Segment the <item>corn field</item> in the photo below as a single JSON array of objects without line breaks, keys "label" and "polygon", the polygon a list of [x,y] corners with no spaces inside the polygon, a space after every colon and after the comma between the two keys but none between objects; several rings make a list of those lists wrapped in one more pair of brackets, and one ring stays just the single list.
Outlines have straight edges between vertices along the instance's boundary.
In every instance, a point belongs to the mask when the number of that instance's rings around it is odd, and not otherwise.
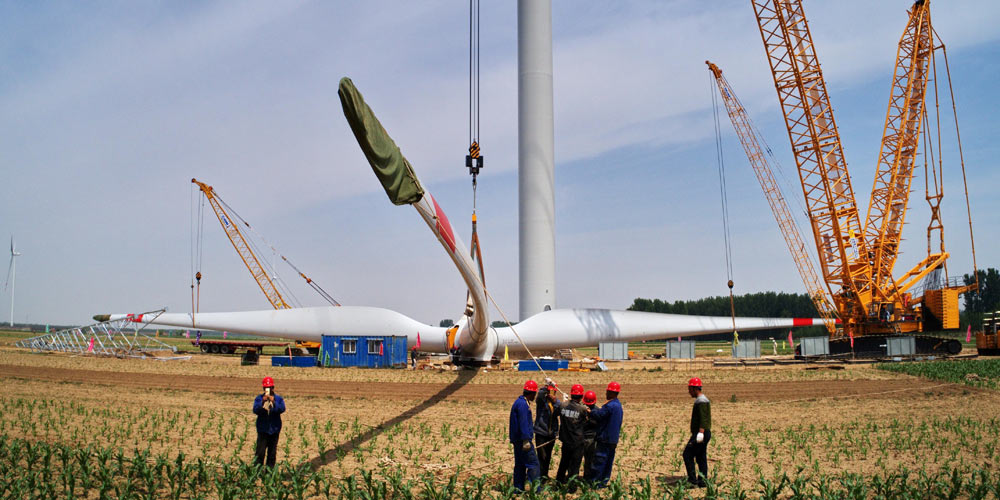
[{"label": "corn field", "polygon": [[[510,476],[511,451],[506,439],[505,404],[478,403],[481,413],[502,417],[452,421],[421,419],[371,426],[359,417],[288,418],[279,445],[281,461],[274,470],[257,468],[251,460],[256,433],[249,412],[136,407],[131,405],[95,405],[71,400],[18,398],[9,401],[0,419],[0,489],[2,498],[364,498],[513,498]],[[743,424],[720,418],[710,446],[711,470],[708,489],[689,490],[678,480],[684,470],[679,452],[689,435],[685,425],[628,417],[658,411],[636,407],[625,419],[613,481],[607,490],[591,491],[584,485],[573,495],[548,483],[536,497],[542,498],[1000,498],[1000,419],[959,416],[902,416],[885,420],[858,418],[837,424]],[[744,415],[753,404],[718,402],[719,415]],[[557,443],[553,460],[556,465],[560,451]]]},{"label": "corn field", "polygon": [[964,384],[975,387],[994,389],[1000,389],[1000,359],[976,359],[974,360],[956,360],[902,363],[882,363],[876,366],[881,370]]}]

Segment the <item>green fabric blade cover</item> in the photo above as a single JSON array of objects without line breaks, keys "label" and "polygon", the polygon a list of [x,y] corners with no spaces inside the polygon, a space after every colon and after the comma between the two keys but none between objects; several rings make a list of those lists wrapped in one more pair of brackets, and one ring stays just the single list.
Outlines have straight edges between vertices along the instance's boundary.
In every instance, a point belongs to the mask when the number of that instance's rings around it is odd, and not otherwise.
[{"label": "green fabric blade cover", "polygon": [[410,164],[402,154],[399,148],[385,130],[350,79],[345,77],[340,80],[338,92],[345,116],[361,148],[392,203],[396,205],[412,204],[421,200],[424,192]]}]

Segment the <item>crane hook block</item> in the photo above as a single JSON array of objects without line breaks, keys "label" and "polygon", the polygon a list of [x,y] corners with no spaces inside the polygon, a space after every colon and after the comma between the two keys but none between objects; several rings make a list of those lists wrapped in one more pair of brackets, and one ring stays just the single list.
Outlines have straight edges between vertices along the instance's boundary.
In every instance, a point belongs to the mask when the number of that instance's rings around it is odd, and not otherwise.
[{"label": "crane hook block", "polygon": [[734,285],[734,284],[733,280],[729,280],[727,284],[729,289],[733,289]]},{"label": "crane hook block", "polygon": [[469,155],[466,156],[466,166],[469,170],[471,175],[475,176],[478,175],[483,166],[483,156],[480,155],[480,148],[478,142],[473,142],[469,148]]}]

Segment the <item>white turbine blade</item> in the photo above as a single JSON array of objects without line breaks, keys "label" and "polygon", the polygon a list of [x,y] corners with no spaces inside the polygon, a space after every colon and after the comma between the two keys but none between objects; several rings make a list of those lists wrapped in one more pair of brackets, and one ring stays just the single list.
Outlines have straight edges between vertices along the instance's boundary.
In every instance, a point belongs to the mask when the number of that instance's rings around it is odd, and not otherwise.
[{"label": "white turbine blade", "polygon": [[14,256],[12,253],[10,260],[8,268],[8,272],[5,280],[4,289],[6,292],[10,279],[14,260]]}]

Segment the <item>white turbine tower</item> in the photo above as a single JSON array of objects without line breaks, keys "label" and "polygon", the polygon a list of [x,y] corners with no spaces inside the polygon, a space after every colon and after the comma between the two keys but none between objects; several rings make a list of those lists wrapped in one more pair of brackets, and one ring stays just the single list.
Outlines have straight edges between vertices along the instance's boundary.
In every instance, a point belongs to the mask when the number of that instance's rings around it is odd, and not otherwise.
[{"label": "white turbine tower", "polygon": [[16,266],[15,257],[22,255],[15,250],[15,246],[13,236],[11,236],[10,253],[11,254],[9,264],[7,277],[4,288],[6,291],[9,282],[11,293],[10,320],[9,325],[13,327],[14,309],[14,289],[16,277]]}]

